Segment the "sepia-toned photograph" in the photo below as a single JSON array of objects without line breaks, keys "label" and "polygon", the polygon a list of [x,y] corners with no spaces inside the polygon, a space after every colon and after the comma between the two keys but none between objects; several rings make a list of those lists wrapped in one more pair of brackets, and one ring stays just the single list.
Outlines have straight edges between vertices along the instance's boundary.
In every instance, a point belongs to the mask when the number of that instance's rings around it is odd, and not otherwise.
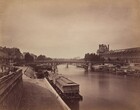
[{"label": "sepia-toned photograph", "polygon": [[140,0],[0,0],[0,110],[140,110]]}]

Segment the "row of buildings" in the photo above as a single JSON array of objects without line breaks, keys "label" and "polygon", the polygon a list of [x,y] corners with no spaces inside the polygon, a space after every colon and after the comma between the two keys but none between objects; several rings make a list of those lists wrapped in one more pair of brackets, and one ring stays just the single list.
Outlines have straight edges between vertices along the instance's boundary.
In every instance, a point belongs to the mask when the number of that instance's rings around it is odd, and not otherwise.
[{"label": "row of buildings", "polygon": [[109,50],[109,45],[101,44],[100,43],[99,48],[97,51],[97,54],[104,58],[104,59],[109,60],[118,60],[134,63],[140,63],[140,47],[132,48],[123,49],[113,50]]}]

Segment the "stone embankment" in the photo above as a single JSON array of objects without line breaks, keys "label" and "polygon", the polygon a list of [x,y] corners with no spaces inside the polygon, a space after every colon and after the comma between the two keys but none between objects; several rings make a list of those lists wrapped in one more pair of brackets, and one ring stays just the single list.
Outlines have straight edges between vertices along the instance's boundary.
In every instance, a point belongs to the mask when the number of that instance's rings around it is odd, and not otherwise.
[{"label": "stone embankment", "polygon": [[63,104],[59,102],[58,97],[57,97],[49,86],[45,79],[37,79],[34,71],[29,67],[18,67],[18,70],[14,72],[10,72],[10,73],[0,78],[0,110],[47,110],[64,110],[65,108]]},{"label": "stone embankment", "polygon": [[19,105],[20,100],[22,96],[23,86],[22,75],[22,71],[23,70],[19,69],[14,72],[9,72],[9,74],[5,75],[4,76],[0,78],[0,110],[17,110]]},{"label": "stone embankment", "polygon": [[28,67],[30,68],[28,68],[24,71],[23,78],[23,93],[22,98],[20,102],[19,110],[64,110],[63,106],[61,105],[57,99],[57,98],[54,94],[49,86],[44,79],[39,79],[35,78],[35,73],[32,69],[32,68]]}]

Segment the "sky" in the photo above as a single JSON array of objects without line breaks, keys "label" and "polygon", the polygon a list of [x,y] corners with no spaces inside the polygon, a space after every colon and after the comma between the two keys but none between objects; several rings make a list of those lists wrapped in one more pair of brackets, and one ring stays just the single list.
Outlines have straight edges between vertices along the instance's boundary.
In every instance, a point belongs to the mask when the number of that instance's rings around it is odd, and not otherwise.
[{"label": "sky", "polygon": [[84,53],[92,53],[90,52],[96,53],[99,44],[110,44],[110,49],[114,50],[115,49],[121,49],[135,47],[140,47],[140,0],[11,0],[0,0],[0,46],[15,47],[19,48],[23,52],[29,52],[33,53],[37,55],[43,54],[49,57],[58,58],[63,58],[84,57]]}]

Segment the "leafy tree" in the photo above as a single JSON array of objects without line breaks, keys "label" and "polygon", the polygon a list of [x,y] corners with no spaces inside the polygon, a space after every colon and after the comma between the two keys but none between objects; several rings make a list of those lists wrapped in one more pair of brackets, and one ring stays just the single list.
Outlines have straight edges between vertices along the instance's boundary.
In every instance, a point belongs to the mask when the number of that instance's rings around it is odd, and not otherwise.
[{"label": "leafy tree", "polygon": [[46,60],[46,56],[44,55],[39,55],[37,58],[37,60]]},{"label": "leafy tree", "polygon": [[28,62],[33,62],[34,61],[34,57],[29,53],[26,53],[25,56],[25,61]]},{"label": "leafy tree", "polygon": [[85,61],[98,61],[103,60],[100,56],[95,54],[96,53],[90,53],[92,54],[89,53],[85,54],[85,59],[84,57]]}]

